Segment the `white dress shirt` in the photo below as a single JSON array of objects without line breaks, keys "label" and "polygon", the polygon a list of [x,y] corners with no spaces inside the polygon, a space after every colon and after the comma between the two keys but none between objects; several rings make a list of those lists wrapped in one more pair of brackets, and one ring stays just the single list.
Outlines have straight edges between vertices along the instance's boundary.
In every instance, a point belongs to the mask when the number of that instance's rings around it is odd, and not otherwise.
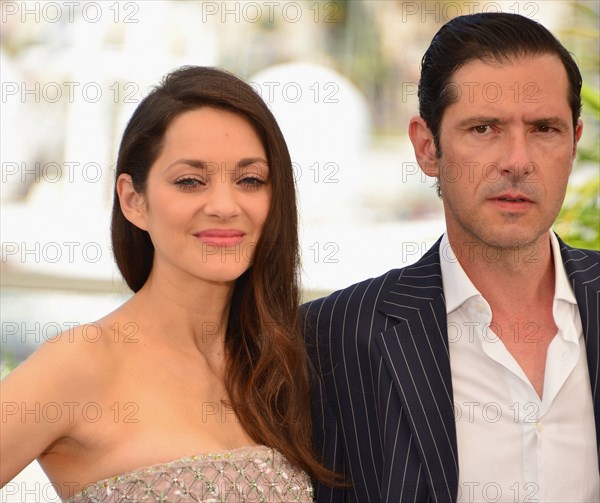
[{"label": "white dress shirt", "polygon": [[[526,375],[504,344],[489,327],[492,317],[490,306],[470,280],[459,263],[445,234],[440,245],[441,267],[448,320],[449,348],[454,399],[459,465],[458,502],[483,502],[600,503],[600,481],[593,406],[587,360],[579,311],[562,262],[557,238],[549,232],[556,276],[553,309],[554,321],[559,330],[548,347],[542,400],[538,395]],[[520,326],[510,326],[511,336],[534,343],[536,335],[535,324]]]}]

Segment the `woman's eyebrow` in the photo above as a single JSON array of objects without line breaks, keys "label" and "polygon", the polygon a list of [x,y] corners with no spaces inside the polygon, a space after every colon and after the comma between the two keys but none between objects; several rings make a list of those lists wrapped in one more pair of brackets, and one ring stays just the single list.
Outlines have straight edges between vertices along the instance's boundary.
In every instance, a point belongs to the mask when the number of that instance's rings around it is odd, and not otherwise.
[{"label": "woman's eyebrow", "polygon": [[[197,159],[192,159],[182,158],[174,161],[167,166],[164,170],[165,173],[175,166],[180,165],[184,165],[201,170],[212,172],[216,172],[219,167],[225,165],[225,162],[219,163]],[[268,164],[265,158],[259,157],[245,157],[236,162],[235,169],[242,169],[257,163],[263,168],[268,169]]]},{"label": "woman's eyebrow", "polygon": [[210,163],[199,159],[189,159],[181,158],[183,159],[178,159],[168,165],[165,169],[166,171],[175,166],[181,164],[187,165],[194,168],[202,169],[206,169]]},{"label": "woman's eyebrow", "polygon": [[244,158],[238,161],[236,164],[237,167],[242,168],[248,166],[252,164],[263,164],[268,166],[267,160],[261,157],[250,157],[248,158]]}]

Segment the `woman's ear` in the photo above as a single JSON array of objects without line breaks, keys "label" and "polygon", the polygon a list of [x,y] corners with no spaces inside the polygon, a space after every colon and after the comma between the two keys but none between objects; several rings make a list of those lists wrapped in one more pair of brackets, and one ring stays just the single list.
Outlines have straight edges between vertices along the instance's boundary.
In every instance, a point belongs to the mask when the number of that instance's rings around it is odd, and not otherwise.
[{"label": "woman's ear", "polygon": [[147,214],[145,200],[142,194],[135,191],[131,175],[124,173],[118,176],[116,184],[116,189],[119,199],[121,209],[126,219],[139,228],[147,231]]},{"label": "woman's ear", "polygon": [[416,159],[421,169],[426,175],[439,178],[439,160],[437,156],[437,151],[432,133],[423,118],[419,116],[415,116],[410,119],[408,133],[414,149]]}]

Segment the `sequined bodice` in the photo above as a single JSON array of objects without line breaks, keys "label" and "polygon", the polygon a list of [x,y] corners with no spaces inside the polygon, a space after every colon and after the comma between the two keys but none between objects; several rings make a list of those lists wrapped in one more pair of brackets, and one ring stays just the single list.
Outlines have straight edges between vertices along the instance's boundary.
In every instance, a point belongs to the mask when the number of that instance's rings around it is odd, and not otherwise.
[{"label": "sequined bodice", "polygon": [[229,452],[183,458],[168,463],[156,465],[100,481],[90,485],[66,503],[99,503],[144,502],[185,503],[189,502],[220,503],[265,502],[265,503],[312,502],[312,486],[306,473],[292,466],[278,451],[262,446],[239,448]]}]

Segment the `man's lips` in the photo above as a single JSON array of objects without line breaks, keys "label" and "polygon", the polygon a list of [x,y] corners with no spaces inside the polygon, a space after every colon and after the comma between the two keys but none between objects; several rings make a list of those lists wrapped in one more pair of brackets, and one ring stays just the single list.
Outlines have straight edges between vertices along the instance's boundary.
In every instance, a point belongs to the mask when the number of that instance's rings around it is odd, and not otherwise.
[{"label": "man's lips", "polygon": [[520,194],[504,193],[494,197],[488,199],[502,209],[507,210],[516,211],[520,211],[525,210],[531,206],[535,202],[530,199],[524,195]]},{"label": "man's lips", "polygon": [[195,234],[194,235],[203,243],[218,246],[225,246],[238,244],[242,241],[245,235],[244,231],[237,229],[208,229]]},{"label": "man's lips", "polygon": [[519,194],[501,194],[501,195],[491,198],[493,200],[503,201],[510,202],[515,202],[519,203],[524,202],[533,203],[530,199],[523,195]]}]

